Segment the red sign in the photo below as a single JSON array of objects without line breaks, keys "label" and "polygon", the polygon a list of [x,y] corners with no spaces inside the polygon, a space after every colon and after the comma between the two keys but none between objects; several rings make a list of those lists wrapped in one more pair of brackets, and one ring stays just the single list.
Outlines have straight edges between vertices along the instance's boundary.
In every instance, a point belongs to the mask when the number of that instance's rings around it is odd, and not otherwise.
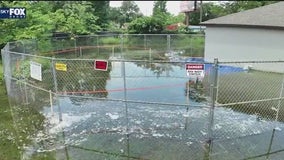
[{"label": "red sign", "polygon": [[187,76],[192,77],[196,77],[203,78],[204,76],[204,64],[197,64],[191,63],[193,64],[186,64],[186,66]]},{"label": "red sign", "polygon": [[104,60],[95,60],[94,65],[94,69],[97,70],[107,71],[108,65],[108,61]]},{"label": "red sign", "polygon": [[204,70],[204,64],[186,64],[186,70]]}]

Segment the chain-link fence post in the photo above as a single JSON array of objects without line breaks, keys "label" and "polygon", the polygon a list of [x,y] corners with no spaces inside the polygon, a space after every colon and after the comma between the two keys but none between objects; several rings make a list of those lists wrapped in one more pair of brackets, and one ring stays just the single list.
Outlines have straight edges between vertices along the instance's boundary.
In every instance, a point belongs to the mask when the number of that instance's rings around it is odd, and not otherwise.
[{"label": "chain-link fence post", "polygon": [[147,37],[145,33],[144,35],[144,47],[145,51],[147,47]]},{"label": "chain-link fence post", "polygon": [[152,51],[150,47],[149,49],[149,61],[153,60],[152,59]]},{"label": "chain-link fence post", "polygon": [[[123,80],[124,96],[125,108],[126,124],[126,130],[127,142],[129,142],[129,125],[128,110],[127,94],[126,84],[127,86],[126,81],[126,73],[125,66],[125,62],[123,59],[122,64],[123,62],[122,67],[122,72]],[[127,143],[127,151],[128,157],[130,153],[129,154],[130,149],[129,147],[129,143]]]},{"label": "chain-link fence post", "polygon": [[[27,84],[27,78],[23,75],[24,78],[23,83],[25,99],[24,102],[25,100],[25,104],[28,104],[28,98],[27,91],[27,87],[26,82]],[[21,54],[21,58],[23,62],[24,61],[26,57],[26,55],[23,55],[26,54],[25,44],[24,41],[20,41],[22,45],[23,51],[24,53],[25,54]]]},{"label": "chain-link fence post", "polygon": [[190,57],[193,57],[193,49],[192,46],[193,48],[192,41],[192,35],[190,35]]},{"label": "chain-link fence post", "polygon": [[167,35],[167,52],[170,52],[171,48],[171,35]]},{"label": "chain-link fence post", "polygon": [[53,101],[52,92],[53,91],[49,90],[50,104],[51,112],[51,116],[55,115],[54,114],[53,109]]},{"label": "chain-link fence post", "polygon": [[210,149],[211,151],[211,145],[213,137],[213,133],[214,117],[214,111],[216,103],[217,94],[217,90],[218,72],[218,59],[216,58],[215,57],[214,62],[213,69],[211,73],[211,77],[212,77],[210,81],[210,93],[211,101],[209,113],[208,137],[208,142],[207,140]]},{"label": "chain-link fence post", "polygon": [[119,35],[120,39],[120,45],[121,55],[124,59],[123,46],[123,34],[121,34]]},{"label": "chain-link fence post", "polygon": [[272,107],[274,108],[272,109],[275,109],[276,113],[275,121],[278,121],[280,107],[281,105],[283,95],[284,83],[284,77],[283,75],[281,87],[280,91],[278,105],[277,103],[277,108]]},{"label": "chain-link fence post", "polygon": [[[75,50],[75,56],[78,56],[78,52],[77,52],[77,36],[75,35],[74,37],[71,37],[71,40],[73,39],[74,40],[74,50]],[[81,56],[81,55],[80,55]],[[81,57],[80,58],[81,58]]]},{"label": "chain-link fence post", "polygon": [[99,55],[99,36],[96,36],[97,41],[96,42],[98,53]]},{"label": "chain-link fence post", "polygon": [[11,91],[11,79],[12,75],[11,66],[11,56],[9,52],[10,48],[10,44],[9,41],[1,51],[2,58],[3,70],[3,74],[5,82],[7,94],[8,95],[10,96],[12,94]]},{"label": "chain-link fence post", "polygon": [[54,58],[52,58],[52,64],[51,62],[52,66],[52,70],[54,85],[56,100],[58,106],[59,114],[59,121],[62,121],[62,114],[59,100],[58,93],[58,89],[57,78],[55,66]]}]

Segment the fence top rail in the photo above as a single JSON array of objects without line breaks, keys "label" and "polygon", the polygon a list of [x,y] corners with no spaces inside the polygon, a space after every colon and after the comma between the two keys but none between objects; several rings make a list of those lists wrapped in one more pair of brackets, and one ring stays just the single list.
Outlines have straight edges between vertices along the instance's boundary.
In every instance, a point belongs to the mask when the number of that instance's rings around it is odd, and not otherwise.
[{"label": "fence top rail", "polygon": [[[65,61],[92,61],[97,59],[95,58],[89,59],[91,58],[85,59],[80,58],[74,59],[63,58],[49,57],[36,55],[32,55],[27,53],[14,52],[10,51],[6,51],[8,54],[10,53],[20,55],[24,55],[24,56],[40,58],[52,60]],[[136,60],[120,59],[110,59],[107,61],[120,62],[143,62],[160,63],[196,63],[201,64],[199,63],[208,64],[212,64],[214,63],[208,62],[194,62],[178,61],[173,61],[157,60]],[[2,52],[3,53],[5,52],[3,49]]]},{"label": "fence top rail", "polygon": [[58,39],[69,38],[78,38],[85,37],[83,38],[92,37],[99,37],[116,36],[168,36],[166,35],[175,36],[188,36],[199,37],[203,36],[204,37],[206,35],[197,33],[195,34],[122,34],[110,33],[108,34],[99,34],[83,35],[65,36],[54,37],[52,36],[47,36],[39,38],[35,38],[25,39],[18,40],[7,42],[10,43],[19,43],[19,42],[23,43],[29,41],[46,40]]},{"label": "fence top rail", "polygon": [[[78,58],[72,59],[64,58],[60,58],[44,56],[36,55],[32,55],[28,53],[24,53],[12,51],[8,51],[3,49],[1,49],[1,52],[4,53],[4,52],[9,53],[15,54],[28,56],[31,57],[42,58],[51,60],[68,61],[89,61],[95,60],[97,58],[91,58],[86,59]],[[174,61],[156,60],[136,60],[118,59],[109,59],[109,61],[120,62],[143,62],[160,63],[196,63],[201,64],[199,63],[206,64],[214,64],[214,62],[194,62],[196,61],[189,62],[182,60],[178,61]],[[284,60],[277,60],[263,61],[259,60],[257,61],[218,61],[218,64],[226,64],[247,63],[284,63]]]},{"label": "fence top rail", "polygon": [[93,35],[76,35],[73,37],[97,37],[112,36],[116,36],[114,35],[123,36],[165,36],[169,35],[174,36],[204,36],[204,34],[115,34],[109,33],[111,34]]},{"label": "fence top rail", "polygon": [[219,64],[224,64],[239,63],[283,63],[284,61],[284,60],[254,60],[250,61],[218,61]]}]

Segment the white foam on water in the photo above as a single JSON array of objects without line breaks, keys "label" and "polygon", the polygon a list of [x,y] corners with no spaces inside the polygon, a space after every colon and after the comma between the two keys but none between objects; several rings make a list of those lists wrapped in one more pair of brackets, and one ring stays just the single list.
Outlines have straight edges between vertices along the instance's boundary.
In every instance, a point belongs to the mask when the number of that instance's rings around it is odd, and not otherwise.
[{"label": "white foam on water", "polygon": [[277,127],[276,126],[275,130],[279,131],[283,130],[281,128]]},{"label": "white foam on water", "polygon": [[273,129],[276,123],[282,126],[281,129],[284,125],[281,123],[269,120],[259,120],[259,117],[256,115],[250,115],[233,111],[232,109],[218,108],[216,108],[215,111],[214,127],[215,131],[225,132],[231,135],[232,136],[243,136],[251,134],[258,134],[265,131]]},{"label": "white foam on water", "polygon": [[63,129],[70,127],[74,124],[79,122],[84,121],[90,118],[93,113],[91,113],[84,115],[79,115],[79,116],[71,114],[66,113],[62,113],[62,121],[59,121],[59,115],[47,115],[49,122],[52,126],[49,131],[50,134],[55,134],[61,132],[62,132]]},{"label": "white foam on water", "polygon": [[155,137],[163,137],[165,135],[163,134],[155,133],[151,134]]},{"label": "white foam on water", "polygon": [[119,118],[119,117],[118,113],[106,113],[106,116],[108,116],[113,120],[115,120]]}]

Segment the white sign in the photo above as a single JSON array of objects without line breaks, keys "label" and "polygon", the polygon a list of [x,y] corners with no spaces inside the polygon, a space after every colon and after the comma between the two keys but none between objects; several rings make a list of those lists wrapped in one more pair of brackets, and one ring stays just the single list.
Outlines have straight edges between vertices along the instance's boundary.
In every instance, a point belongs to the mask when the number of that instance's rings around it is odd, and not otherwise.
[{"label": "white sign", "polygon": [[41,64],[31,61],[30,62],[30,76],[35,79],[41,81],[42,81],[42,69]]},{"label": "white sign", "polygon": [[187,76],[195,78],[204,78],[204,64],[198,64],[194,63],[192,64],[186,64]]}]

